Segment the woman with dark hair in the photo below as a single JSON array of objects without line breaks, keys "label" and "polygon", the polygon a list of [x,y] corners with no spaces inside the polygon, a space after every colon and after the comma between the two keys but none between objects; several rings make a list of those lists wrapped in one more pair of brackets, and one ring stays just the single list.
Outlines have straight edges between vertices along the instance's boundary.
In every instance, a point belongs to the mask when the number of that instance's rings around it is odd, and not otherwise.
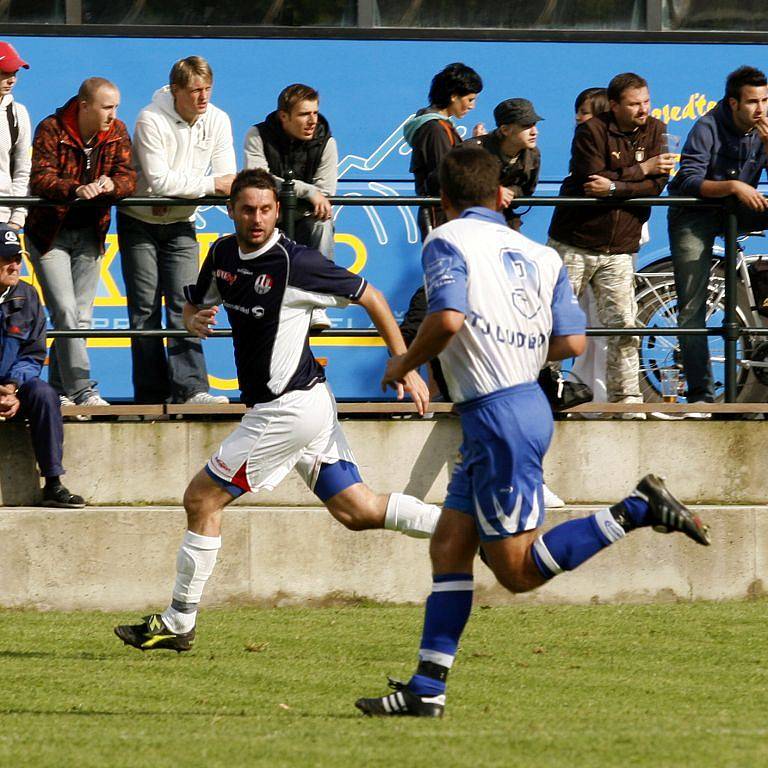
[{"label": "woman with dark hair", "polygon": [[[416,194],[420,196],[436,196],[440,193],[438,171],[441,159],[453,148],[462,142],[453,121],[461,119],[474,108],[477,96],[483,89],[482,79],[475,70],[461,63],[452,63],[434,76],[429,91],[429,106],[420,110],[404,124],[403,136],[412,149],[410,171],[414,174]],[[441,208],[422,207],[419,214],[419,223],[423,239],[431,229],[446,221]],[[481,124],[473,129],[474,136],[485,132]]]},{"label": "woman with dark hair", "polygon": [[574,104],[575,118],[577,125],[589,119],[593,116],[605,112],[609,111],[609,103],[607,93],[607,89],[599,87],[591,87],[582,91],[577,97]]}]

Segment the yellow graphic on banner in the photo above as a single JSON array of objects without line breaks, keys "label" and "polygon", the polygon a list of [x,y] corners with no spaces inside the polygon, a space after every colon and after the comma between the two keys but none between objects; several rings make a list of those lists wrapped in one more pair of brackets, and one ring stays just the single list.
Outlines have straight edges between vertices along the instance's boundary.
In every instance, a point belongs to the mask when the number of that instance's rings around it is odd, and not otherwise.
[{"label": "yellow graphic on banner", "polygon": [[678,122],[684,120],[695,120],[707,113],[716,106],[717,101],[709,100],[704,93],[696,92],[690,95],[686,103],[683,106],[666,104],[659,108],[654,108],[650,111],[652,116],[666,123],[673,122]]}]

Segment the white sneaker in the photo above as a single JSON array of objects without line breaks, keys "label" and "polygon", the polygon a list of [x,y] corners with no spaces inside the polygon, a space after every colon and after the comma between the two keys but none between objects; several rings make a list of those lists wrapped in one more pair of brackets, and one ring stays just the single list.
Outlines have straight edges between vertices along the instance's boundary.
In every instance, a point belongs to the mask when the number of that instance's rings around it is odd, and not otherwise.
[{"label": "white sneaker", "polygon": [[543,493],[544,507],[547,509],[558,508],[562,508],[566,506],[565,502],[558,496],[548,488],[547,484],[543,484]]},{"label": "white sneaker", "polygon": [[194,405],[220,405],[229,404],[229,400],[226,396],[220,395],[213,395],[208,392],[199,392],[189,397],[185,402],[185,404]]},{"label": "white sneaker", "polygon": [[325,309],[314,309],[311,314],[310,330],[327,330],[333,327]]},{"label": "white sneaker", "polygon": [[686,412],[681,416],[685,419],[701,420],[712,419],[712,412]]},{"label": "white sneaker", "polygon": [[618,418],[622,420],[646,420],[646,414],[643,412],[626,412],[618,414]]},{"label": "white sneaker", "polygon": [[102,398],[99,394],[94,392],[87,397],[82,400],[78,405],[89,407],[93,407],[108,406],[111,404],[109,402]]},{"label": "white sneaker", "polygon": [[[65,394],[60,394],[59,397],[61,407],[70,406],[76,406],[75,402]],[[70,419],[81,422],[90,421],[90,416],[83,414],[79,414],[72,416],[67,416],[64,418]]]}]

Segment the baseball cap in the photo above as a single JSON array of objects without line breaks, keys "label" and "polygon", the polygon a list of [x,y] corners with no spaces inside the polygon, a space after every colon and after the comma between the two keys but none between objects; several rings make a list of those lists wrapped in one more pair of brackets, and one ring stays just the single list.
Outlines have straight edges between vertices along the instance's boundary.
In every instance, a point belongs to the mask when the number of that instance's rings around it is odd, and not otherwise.
[{"label": "baseball cap", "polygon": [[29,69],[29,64],[21,58],[13,46],[9,43],[4,41],[0,41],[0,71],[5,72],[14,72],[22,68]]},{"label": "baseball cap", "polygon": [[544,119],[536,113],[532,103],[528,100],[523,98],[511,98],[503,101],[496,106],[493,113],[497,127],[507,124],[528,125],[532,125]]},{"label": "baseball cap", "polygon": [[21,243],[17,232],[5,223],[0,223],[0,260],[8,260],[6,261],[20,260],[21,256]]}]

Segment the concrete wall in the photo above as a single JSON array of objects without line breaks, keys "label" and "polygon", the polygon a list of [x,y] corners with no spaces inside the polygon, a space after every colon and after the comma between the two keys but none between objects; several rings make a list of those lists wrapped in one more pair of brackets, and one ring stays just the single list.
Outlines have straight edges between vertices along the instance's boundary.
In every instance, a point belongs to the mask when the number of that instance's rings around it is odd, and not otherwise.
[{"label": "concrete wall", "polygon": [[[762,421],[656,422],[558,421],[553,442],[545,462],[547,483],[571,503],[603,503],[621,498],[640,476],[650,471],[665,475],[677,494],[690,503],[739,504],[764,504],[768,498],[768,475],[765,460],[768,426]],[[68,485],[94,505],[145,504],[179,504],[186,484],[237,422],[165,421],[152,423],[124,422],[68,423],[65,428],[65,460]],[[365,481],[379,491],[404,490],[440,504],[461,437],[457,418],[439,418],[431,420],[347,420],[343,426],[357,457]],[[0,505],[32,505],[39,501],[39,488],[29,439],[20,425],[0,425]],[[294,472],[273,492],[244,496],[240,504],[307,506],[318,502]]]},{"label": "concrete wall", "polygon": [[[175,554],[185,521],[179,503],[188,480],[233,426],[233,422],[168,421],[152,423],[102,422],[66,425],[67,484],[97,506],[78,511],[29,508],[39,495],[29,437],[19,425],[0,425],[0,537],[0,605],[46,608],[144,609],[166,605],[173,581]],[[642,474],[652,470],[666,475],[673,490],[688,503],[717,504],[702,513],[712,526],[715,543],[710,549],[696,546],[680,535],[665,536],[645,530],[635,533],[572,574],[563,575],[532,595],[512,596],[497,587],[486,568],[478,563],[478,600],[482,603],[628,601],[740,598],[761,594],[768,577],[768,514],[764,449],[768,427],[762,422],[573,422],[558,422],[546,465],[547,482],[570,503],[612,502],[624,496]],[[385,601],[421,601],[430,588],[427,543],[389,532],[350,533],[332,520],[293,473],[274,492],[248,496],[225,513],[224,547],[205,601],[210,605],[234,601],[273,603],[320,601],[358,596]],[[456,418],[422,421],[350,420],[343,424],[367,482],[379,491],[404,490],[440,504],[460,437]],[[548,514],[548,525],[588,511],[584,508]]]},{"label": "concrete wall", "polygon": [[[0,606],[66,609],[143,610],[167,605],[174,580],[175,554],[184,526],[184,513],[178,508],[122,508],[90,508],[82,511],[0,510]],[[268,604],[320,602],[347,597],[364,597],[380,601],[421,602],[430,590],[428,543],[388,531],[351,533],[332,520],[327,511],[317,508],[241,508],[226,511],[222,551],[203,603],[209,606],[235,601]],[[680,535],[662,535],[649,530],[636,531],[571,574],[563,574],[536,592],[514,597],[497,586],[486,567],[476,560],[477,596],[479,604],[611,602],[741,598],[762,594],[768,579],[768,512],[764,507],[702,508],[702,514],[712,527],[714,546],[704,549]],[[555,524],[588,509],[550,512],[548,524]]]}]

